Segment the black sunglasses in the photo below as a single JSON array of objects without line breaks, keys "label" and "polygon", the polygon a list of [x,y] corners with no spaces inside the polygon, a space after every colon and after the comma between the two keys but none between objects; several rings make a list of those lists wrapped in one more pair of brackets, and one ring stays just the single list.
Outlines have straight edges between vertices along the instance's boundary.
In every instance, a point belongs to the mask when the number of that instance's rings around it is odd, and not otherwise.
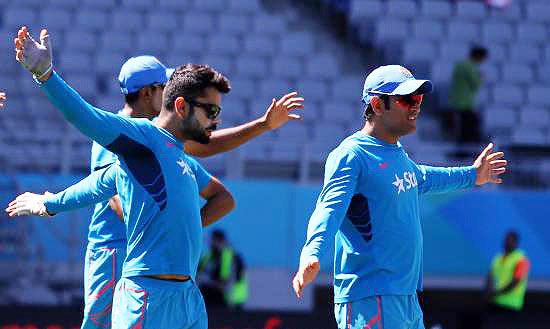
[{"label": "black sunglasses", "polygon": [[211,120],[215,120],[219,115],[222,109],[219,105],[214,104],[204,103],[193,100],[187,100],[191,107],[199,107],[205,110],[207,118]]}]

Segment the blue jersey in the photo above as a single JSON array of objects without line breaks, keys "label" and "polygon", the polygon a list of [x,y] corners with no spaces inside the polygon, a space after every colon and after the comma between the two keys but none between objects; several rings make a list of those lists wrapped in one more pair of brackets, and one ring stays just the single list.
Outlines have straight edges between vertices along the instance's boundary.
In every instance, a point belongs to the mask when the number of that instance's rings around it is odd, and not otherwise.
[{"label": "blue jersey", "polygon": [[312,256],[320,258],[330,242],[335,238],[334,279],[335,303],[343,303],[377,295],[412,295],[421,287],[423,240],[419,211],[419,195],[424,193],[449,191],[474,186],[476,174],[474,167],[443,168],[418,165],[411,160],[400,144],[389,144],[358,131],[344,140],[329,156],[326,162],[324,184],[308,226],[306,242],[301,255],[302,262]]},{"label": "blue jersey", "polygon": [[183,152],[183,144],[166,130],[155,126],[148,119],[136,119],[126,118],[95,108],[86,102],[55,73],[47,81],[41,84],[41,88],[50,100],[62,113],[67,120],[83,133],[110,151],[117,154],[120,162],[120,170],[117,174],[116,185],[122,205],[127,232],[127,255],[124,265],[122,277],[143,275],[170,274],[188,275],[195,278],[202,245],[202,229],[199,198],[199,192],[206,187],[211,177],[197,162]]},{"label": "blue jersey", "polygon": [[[95,171],[82,180],[60,192],[46,197],[44,203],[48,213],[53,214],[77,209],[89,206],[103,200],[107,200],[117,194],[116,182],[117,174],[119,167],[116,162],[106,167]],[[120,224],[124,230],[123,237],[125,240],[125,227],[121,220],[117,217],[112,219]]]},{"label": "blue jersey", "polygon": [[[117,214],[110,208],[108,201],[103,201],[95,205],[89,226],[88,239],[91,248],[110,246],[124,246],[126,243],[126,232],[124,224],[118,218]],[[110,165],[117,161],[117,156],[100,145],[94,142],[92,146],[91,157],[91,172],[97,171]]]}]

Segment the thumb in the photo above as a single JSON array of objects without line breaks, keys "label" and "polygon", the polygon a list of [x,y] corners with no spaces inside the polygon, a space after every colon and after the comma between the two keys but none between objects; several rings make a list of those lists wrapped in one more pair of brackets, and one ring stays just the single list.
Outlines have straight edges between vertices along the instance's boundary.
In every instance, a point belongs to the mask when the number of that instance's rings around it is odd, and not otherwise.
[{"label": "thumb", "polygon": [[492,142],[488,144],[482,152],[481,155],[484,157],[491,153],[494,147],[494,145]]}]

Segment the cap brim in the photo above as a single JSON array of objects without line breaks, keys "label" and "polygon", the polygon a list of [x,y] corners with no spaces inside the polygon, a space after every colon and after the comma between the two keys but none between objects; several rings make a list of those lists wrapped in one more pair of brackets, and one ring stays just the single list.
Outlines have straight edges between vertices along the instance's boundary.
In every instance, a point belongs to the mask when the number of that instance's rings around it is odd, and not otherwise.
[{"label": "cap brim", "polygon": [[170,80],[171,77],[175,70],[174,68],[167,68],[166,71],[166,75],[167,81]]},{"label": "cap brim", "polygon": [[407,95],[415,93],[420,94],[425,94],[433,92],[433,83],[429,80],[422,80],[410,79],[412,80],[407,80],[401,83],[391,94],[394,95]]}]

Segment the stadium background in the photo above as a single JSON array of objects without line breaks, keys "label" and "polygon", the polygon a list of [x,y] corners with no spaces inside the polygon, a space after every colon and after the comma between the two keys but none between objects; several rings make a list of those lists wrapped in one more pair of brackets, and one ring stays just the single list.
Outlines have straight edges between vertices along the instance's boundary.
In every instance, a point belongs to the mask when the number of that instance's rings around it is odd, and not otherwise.
[{"label": "stadium background", "polygon": [[[453,63],[466,57],[472,43],[488,47],[489,59],[482,67],[486,80],[478,101],[486,132],[511,161],[504,186],[422,199],[425,246],[426,318],[428,327],[439,323],[444,328],[463,328],[481,307],[481,286],[492,256],[501,249],[503,234],[512,227],[519,231],[532,264],[526,308],[530,323],[523,322],[521,328],[547,328],[550,293],[550,226],[548,215],[550,164],[548,144],[550,134],[550,0],[514,0],[506,9],[494,9],[477,0],[278,0],[4,0],[0,2],[0,88],[9,94],[4,111],[0,115],[0,164],[0,198],[4,204],[23,191],[58,191],[88,173],[90,142],[63,121],[14,59],[12,37],[21,23],[29,26],[34,33],[47,26],[52,36],[56,69],[91,103],[114,112],[123,105],[116,77],[124,60],[133,55],[152,54],[170,66],[188,62],[207,63],[229,76],[234,90],[223,100],[222,122],[226,128],[263,114],[271,99],[296,88],[306,99],[303,122],[290,124],[275,132],[269,133],[232,152],[202,161],[206,167],[225,181],[237,199],[237,209],[216,226],[225,229],[233,246],[243,254],[248,267],[251,294],[243,314],[229,316],[221,311],[210,311],[211,328],[262,328],[269,322],[273,328],[334,328],[330,296],[331,259],[323,260],[325,274],[299,303],[291,292],[290,282],[305,235],[305,228],[320,187],[325,156],[343,137],[362,126],[360,95],[365,74],[381,63],[400,63],[410,68],[416,76],[433,79],[437,92],[426,100],[417,133],[402,141],[415,160],[438,165],[469,163],[482,145],[457,145],[446,137],[438,122],[446,101]],[[78,325],[82,300],[82,261],[90,209],[46,219],[40,218],[10,220],[0,214],[0,326],[36,323],[38,327],[57,324],[62,329]]]}]

